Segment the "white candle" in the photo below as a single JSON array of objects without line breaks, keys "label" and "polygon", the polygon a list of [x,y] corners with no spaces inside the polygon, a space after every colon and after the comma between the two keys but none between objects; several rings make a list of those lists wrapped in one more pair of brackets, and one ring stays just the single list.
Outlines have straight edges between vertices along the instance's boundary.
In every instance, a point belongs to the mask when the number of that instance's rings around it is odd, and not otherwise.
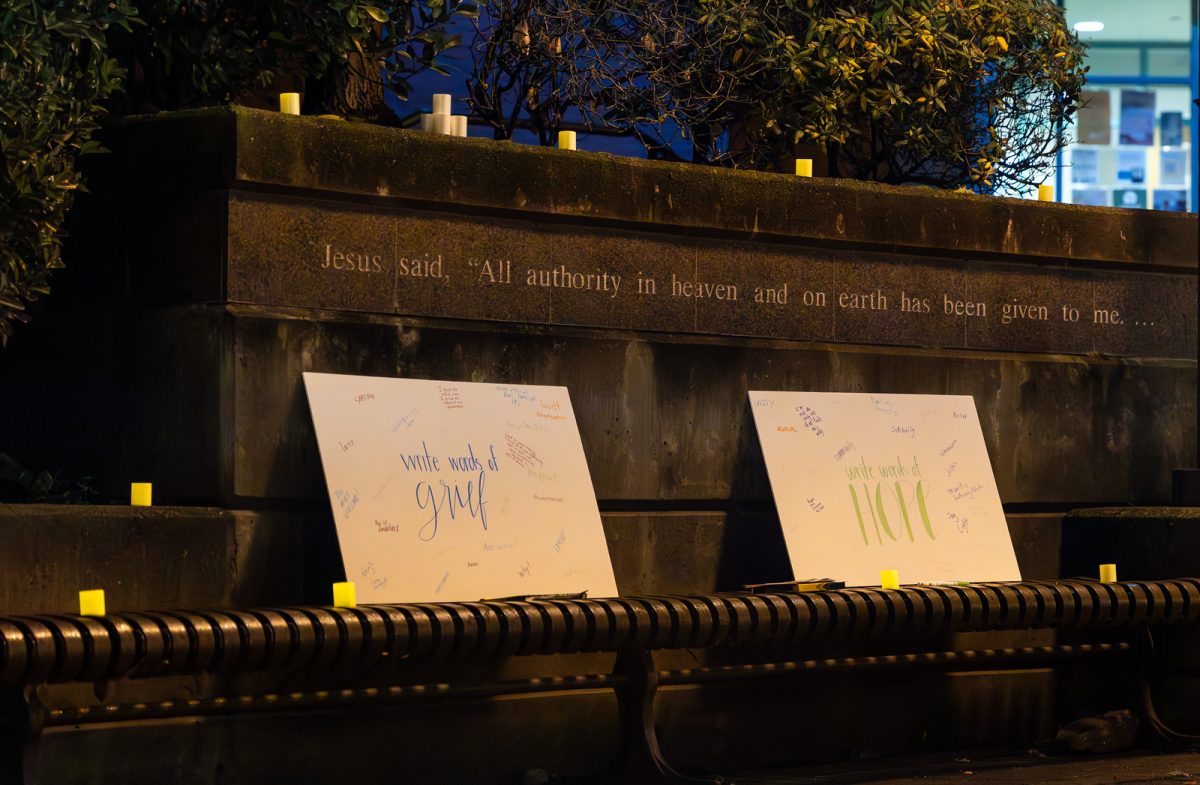
[{"label": "white candle", "polygon": [[468,127],[467,123],[468,119],[465,115],[460,116],[450,116],[453,124],[453,135],[457,137],[468,137]]},{"label": "white candle", "polygon": [[558,134],[558,145],[559,149],[568,150],[577,150],[577,135],[576,131],[570,130],[561,130]]},{"label": "white candle", "polygon": [[280,101],[280,112],[293,115],[300,115],[300,93],[290,92],[292,93],[281,93],[279,97]]},{"label": "white candle", "polygon": [[450,115],[451,111],[451,94],[433,94],[433,114],[438,115]]},{"label": "white candle", "polygon": [[430,116],[430,131],[435,134],[449,134],[451,131],[451,119],[450,115],[434,114]]},{"label": "white candle", "polygon": [[430,132],[432,129],[434,115],[427,113],[422,113],[420,116],[420,130],[424,132]]}]

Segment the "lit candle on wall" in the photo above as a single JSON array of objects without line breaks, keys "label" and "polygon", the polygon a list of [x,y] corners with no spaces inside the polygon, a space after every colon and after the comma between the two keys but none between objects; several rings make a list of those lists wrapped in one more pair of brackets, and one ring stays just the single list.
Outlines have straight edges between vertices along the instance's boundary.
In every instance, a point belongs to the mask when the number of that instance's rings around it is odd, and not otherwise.
[{"label": "lit candle on wall", "polygon": [[881,588],[886,589],[899,589],[899,574],[897,569],[886,569],[881,571]]},{"label": "lit candle on wall", "polygon": [[345,608],[352,608],[356,607],[356,588],[354,582],[339,582],[332,584],[333,602],[334,607]]},{"label": "lit candle on wall", "polygon": [[279,97],[280,99],[280,112],[293,115],[300,115],[300,93],[291,92],[293,93],[281,93]]},{"label": "lit candle on wall", "polygon": [[1114,564],[1102,564],[1099,566],[1100,578],[1101,583],[1114,583],[1118,582],[1117,576],[1116,565]]},{"label": "lit candle on wall", "polygon": [[1043,184],[1038,186],[1038,200],[1051,202],[1055,201],[1055,190],[1053,185]]},{"label": "lit candle on wall", "polygon": [[152,483],[131,483],[131,506],[143,506],[148,507],[152,505]]},{"label": "lit candle on wall", "polygon": [[451,94],[434,94],[432,100],[433,114],[438,115],[450,115],[451,111]]},{"label": "lit candle on wall", "polygon": [[812,177],[812,160],[799,158],[795,160],[795,175],[803,177]]},{"label": "lit candle on wall", "polygon": [[96,589],[92,590],[84,590],[79,592],[80,616],[102,616],[106,615],[106,607],[105,594],[103,589]]},{"label": "lit candle on wall", "polygon": [[558,145],[559,149],[568,150],[577,150],[577,132],[570,130],[561,130],[558,134]]}]

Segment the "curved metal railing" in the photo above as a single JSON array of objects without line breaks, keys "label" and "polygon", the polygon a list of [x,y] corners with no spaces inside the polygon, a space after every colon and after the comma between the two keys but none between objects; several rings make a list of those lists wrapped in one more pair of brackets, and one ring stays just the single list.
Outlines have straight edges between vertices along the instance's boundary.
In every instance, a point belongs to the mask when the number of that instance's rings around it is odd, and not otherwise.
[{"label": "curved metal railing", "polygon": [[929,637],[946,632],[1048,628],[1126,628],[1155,623],[1196,622],[1200,617],[1200,578],[1161,581],[1106,583],[1084,580],[910,587],[897,590],[859,589],[783,594],[726,594],[570,600],[476,602],[232,610],[117,613],[99,617],[60,615],[0,616],[0,686],[201,673],[368,668],[387,657],[420,660],[466,660],[521,655],[579,652],[642,652],[660,649]]}]

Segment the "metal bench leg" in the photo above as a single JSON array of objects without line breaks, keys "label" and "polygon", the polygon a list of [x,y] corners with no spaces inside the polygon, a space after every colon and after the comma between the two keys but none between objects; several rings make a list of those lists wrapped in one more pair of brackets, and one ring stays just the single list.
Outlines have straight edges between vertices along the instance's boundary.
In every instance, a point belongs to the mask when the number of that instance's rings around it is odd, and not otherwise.
[{"label": "metal bench leg", "polygon": [[692,784],[712,781],[687,777],[677,772],[663,758],[657,739],[654,720],[654,703],[658,685],[658,673],[651,653],[646,650],[618,653],[614,673],[622,678],[615,690],[619,709],[622,737],[622,750],[616,781],[624,783],[653,783]]},{"label": "metal bench leg", "polygon": [[32,733],[32,725],[29,705],[24,691],[20,688],[0,688],[0,785],[25,785],[23,761],[27,743]]}]

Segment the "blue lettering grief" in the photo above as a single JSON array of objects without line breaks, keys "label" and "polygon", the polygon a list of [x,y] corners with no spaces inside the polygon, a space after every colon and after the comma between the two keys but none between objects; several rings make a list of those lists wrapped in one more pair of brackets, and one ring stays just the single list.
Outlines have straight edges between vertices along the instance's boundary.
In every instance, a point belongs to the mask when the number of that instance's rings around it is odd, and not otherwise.
[{"label": "blue lettering grief", "polygon": [[[447,467],[455,479],[436,478],[419,480],[414,489],[414,496],[418,509],[427,512],[429,516],[418,531],[419,540],[429,542],[436,538],[440,529],[448,521],[466,520],[478,522],[484,532],[488,530],[487,472],[500,471],[494,445],[489,444],[486,452],[478,451],[486,460],[479,459],[473,444],[466,444],[465,449],[454,455],[436,456],[423,440],[419,451],[415,450],[401,455],[401,461],[405,470],[441,474]],[[458,479],[458,474],[471,474],[468,479]]]}]

